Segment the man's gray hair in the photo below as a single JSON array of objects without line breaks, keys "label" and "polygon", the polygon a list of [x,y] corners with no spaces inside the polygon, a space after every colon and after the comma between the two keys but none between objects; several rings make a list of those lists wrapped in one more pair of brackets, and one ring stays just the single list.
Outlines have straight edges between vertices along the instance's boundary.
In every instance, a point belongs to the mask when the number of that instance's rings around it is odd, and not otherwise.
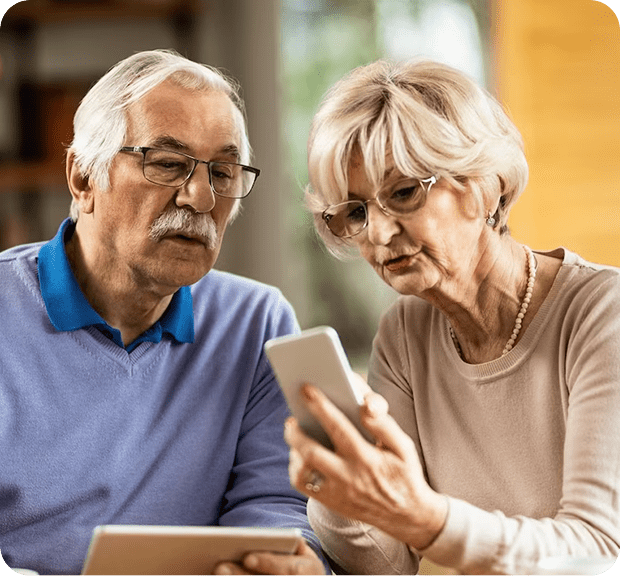
[{"label": "man's gray hair", "polygon": [[[153,50],[136,53],[113,66],[88,92],[78,107],[74,119],[74,138],[70,148],[74,153],[77,166],[82,174],[89,177],[101,190],[107,190],[110,184],[109,169],[112,161],[124,143],[127,128],[126,109],[165,80],[170,80],[185,88],[192,90],[216,90],[228,95],[238,111],[238,122],[242,139],[240,163],[248,164],[252,155],[247,132],[245,110],[237,82],[215,68],[192,61],[171,50]],[[77,203],[72,201],[70,216],[76,222],[79,212]]]}]

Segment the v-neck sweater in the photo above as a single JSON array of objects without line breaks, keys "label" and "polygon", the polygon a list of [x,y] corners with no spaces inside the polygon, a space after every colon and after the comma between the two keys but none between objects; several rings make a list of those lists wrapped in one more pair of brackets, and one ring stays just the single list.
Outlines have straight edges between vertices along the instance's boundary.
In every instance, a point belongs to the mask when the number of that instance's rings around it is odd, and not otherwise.
[{"label": "v-neck sweater", "polygon": [[160,342],[144,341],[128,352],[94,326],[66,331],[55,329],[48,315],[38,282],[37,259],[42,243],[15,247],[0,254],[0,551],[9,566],[31,569],[43,574],[80,574],[94,526],[101,524],[231,525],[285,527],[299,527],[318,552],[318,544],[307,523],[304,497],[291,488],[288,476],[288,449],[283,439],[283,423],[289,412],[262,348],[266,339],[299,331],[293,310],[278,289],[214,269],[191,287],[195,335],[193,343],[163,337]]}]

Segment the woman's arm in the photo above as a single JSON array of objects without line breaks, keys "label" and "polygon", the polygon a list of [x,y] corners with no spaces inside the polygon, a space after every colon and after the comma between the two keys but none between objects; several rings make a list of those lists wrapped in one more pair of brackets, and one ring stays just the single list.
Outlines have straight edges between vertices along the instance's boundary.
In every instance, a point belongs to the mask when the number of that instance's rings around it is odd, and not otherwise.
[{"label": "woman's arm", "polygon": [[[446,498],[433,491],[424,479],[416,450],[410,437],[405,434],[387,412],[387,404],[381,396],[371,393],[367,395],[361,413],[362,423],[376,437],[377,445],[372,445],[361,436],[351,423],[318,389],[308,385],[301,388],[309,409],[319,420],[328,432],[335,447],[335,453],[327,449],[305,435],[293,418],[288,419],[285,430],[285,437],[291,448],[289,472],[293,485],[300,491],[312,496],[339,515],[372,525],[396,539],[416,548],[426,547],[435,539],[443,526],[447,511]],[[318,472],[323,479],[317,492],[307,485],[312,472]]]}]

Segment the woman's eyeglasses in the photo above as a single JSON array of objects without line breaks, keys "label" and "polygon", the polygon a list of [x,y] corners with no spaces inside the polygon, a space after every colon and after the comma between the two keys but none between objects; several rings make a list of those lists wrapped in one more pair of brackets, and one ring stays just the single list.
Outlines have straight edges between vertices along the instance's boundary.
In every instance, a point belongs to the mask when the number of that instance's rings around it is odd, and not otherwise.
[{"label": "woman's eyeglasses", "polygon": [[431,186],[437,182],[436,175],[426,179],[411,179],[400,182],[396,187],[380,191],[375,198],[364,200],[353,200],[330,206],[322,213],[322,217],[330,232],[339,238],[350,238],[362,232],[368,226],[368,211],[367,204],[372,201],[376,201],[381,210],[386,214],[397,217],[409,215],[423,206]]}]

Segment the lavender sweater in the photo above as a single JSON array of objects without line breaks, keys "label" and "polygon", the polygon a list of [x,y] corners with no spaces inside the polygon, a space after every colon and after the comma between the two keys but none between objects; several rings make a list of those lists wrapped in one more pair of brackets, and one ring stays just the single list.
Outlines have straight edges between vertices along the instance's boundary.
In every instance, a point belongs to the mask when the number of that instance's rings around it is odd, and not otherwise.
[{"label": "lavender sweater", "polygon": [[8,565],[54,574],[80,574],[93,528],[99,524],[229,525],[301,527],[317,551],[317,545],[307,523],[304,498],[290,487],[287,473],[288,451],[282,437],[282,425],[288,411],[262,349],[266,339],[299,330],[292,310],[277,289],[214,270],[192,287],[195,330],[194,343],[180,343],[165,338],[158,342],[143,342],[129,353],[94,327],[58,332],[50,322],[42,297],[37,272],[37,258],[41,243],[7,250],[0,255],[0,548]]}]

